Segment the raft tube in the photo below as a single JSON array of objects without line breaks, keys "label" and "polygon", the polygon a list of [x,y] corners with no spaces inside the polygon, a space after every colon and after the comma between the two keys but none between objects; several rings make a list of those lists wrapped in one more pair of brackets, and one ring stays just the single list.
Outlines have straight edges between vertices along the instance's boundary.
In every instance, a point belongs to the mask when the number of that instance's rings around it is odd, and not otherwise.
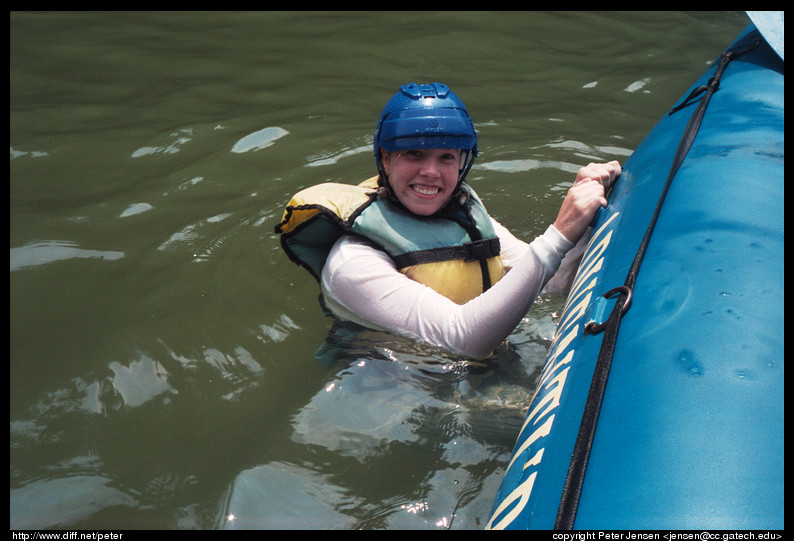
[{"label": "raft tube", "polygon": [[[595,219],[593,235],[568,298],[540,380],[497,495],[487,529],[766,529],[784,529],[784,310],[784,91],[783,62],[752,24],[727,48],[734,51],[760,39],[759,45],[727,64],[691,147],[667,191],[637,277],[630,306],[623,314],[573,521],[565,528],[555,521],[605,332],[585,334],[587,322],[601,323],[620,299],[603,297],[606,292],[623,285],[659,201],[676,152],[698,100],[662,118],[627,161],[605,207]],[[714,76],[716,61],[677,104]]]}]

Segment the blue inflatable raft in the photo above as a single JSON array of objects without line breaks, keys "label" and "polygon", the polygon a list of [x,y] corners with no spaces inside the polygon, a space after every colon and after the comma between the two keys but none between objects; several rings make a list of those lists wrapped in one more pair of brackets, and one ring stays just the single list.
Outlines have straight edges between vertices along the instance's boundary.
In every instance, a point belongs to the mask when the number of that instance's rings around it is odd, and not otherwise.
[{"label": "blue inflatable raft", "polygon": [[[784,234],[784,87],[781,18],[779,29],[748,27],[648,135],[626,163],[605,207],[597,216],[592,237],[563,312],[539,382],[487,524],[487,529],[784,529]],[[762,36],[771,32],[781,38],[777,51]]]}]

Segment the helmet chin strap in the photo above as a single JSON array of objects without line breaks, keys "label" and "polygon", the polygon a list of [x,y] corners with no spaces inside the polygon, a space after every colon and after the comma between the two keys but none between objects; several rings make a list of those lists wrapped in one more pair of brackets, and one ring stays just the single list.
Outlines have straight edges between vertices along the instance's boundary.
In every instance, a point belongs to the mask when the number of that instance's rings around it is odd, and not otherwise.
[{"label": "helmet chin strap", "polygon": [[475,157],[472,150],[464,150],[465,156],[462,157],[463,163],[463,167],[459,171],[458,186],[457,184],[456,194],[460,189],[462,184],[469,172],[474,162]]},{"label": "helmet chin strap", "polygon": [[378,197],[388,197],[393,200],[399,202],[393,192],[390,185],[388,180],[388,176],[386,172],[382,162],[382,158],[379,157],[376,163],[377,168],[379,176],[378,181],[379,188],[378,193]]},{"label": "helmet chin strap", "polygon": [[469,195],[468,191],[463,187],[463,183],[471,168],[474,162],[474,157],[472,154],[472,150],[462,150],[461,164],[462,166],[459,170],[458,182],[452,195],[443,208],[447,206],[451,201],[456,200],[462,205],[468,200]]}]

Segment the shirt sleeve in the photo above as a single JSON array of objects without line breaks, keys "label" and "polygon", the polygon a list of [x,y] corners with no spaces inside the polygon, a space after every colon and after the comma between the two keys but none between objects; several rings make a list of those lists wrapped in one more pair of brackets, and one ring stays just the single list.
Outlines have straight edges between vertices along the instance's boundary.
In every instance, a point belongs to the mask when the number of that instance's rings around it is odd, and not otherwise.
[{"label": "shirt sleeve", "polygon": [[513,330],[526,314],[540,291],[558,269],[563,258],[573,245],[552,226],[530,244],[518,240],[499,225],[496,230],[503,244],[503,255],[510,268],[505,276],[487,291],[463,305],[459,305],[399,272],[387,254],[351,236],[343,236],[332,249],[322,273],[321,286],[327,307],[338,317],[371,328],[387,331],[425,342],[456,354],[474,358],[486,358]]},{"label": "shirt sleeve", "polygon": [[[588,228],[586,232],[576,245],[567,244],[574,247],[566,252],[557,270],[542,289],[542,293],[553,295],[567,295],[573,282],[584,252],[586,248],[592,233],[592,228]],[[495,230],[500,239],[501,249],[504,264],[507,269],[512,268],[512,262],[521,256],[529,248],[528,244],[517,238],[506,228],[492,218]],[[554,226],[549,227],[555,231]]]}]

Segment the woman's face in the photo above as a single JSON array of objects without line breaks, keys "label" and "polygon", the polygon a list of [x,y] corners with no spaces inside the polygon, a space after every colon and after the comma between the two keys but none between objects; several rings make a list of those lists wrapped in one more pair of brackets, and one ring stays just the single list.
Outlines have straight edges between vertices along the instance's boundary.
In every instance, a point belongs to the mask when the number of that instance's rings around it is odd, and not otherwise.
[{"label": "woman's face", "polygon": [[457,185],[461,155],[461,151],[457,149],[420,149],[388,153],[382,149],[382,162],[394,194],[407,209],[418,215],[427,216],[431,215],[443,207],[453,194]]}]

